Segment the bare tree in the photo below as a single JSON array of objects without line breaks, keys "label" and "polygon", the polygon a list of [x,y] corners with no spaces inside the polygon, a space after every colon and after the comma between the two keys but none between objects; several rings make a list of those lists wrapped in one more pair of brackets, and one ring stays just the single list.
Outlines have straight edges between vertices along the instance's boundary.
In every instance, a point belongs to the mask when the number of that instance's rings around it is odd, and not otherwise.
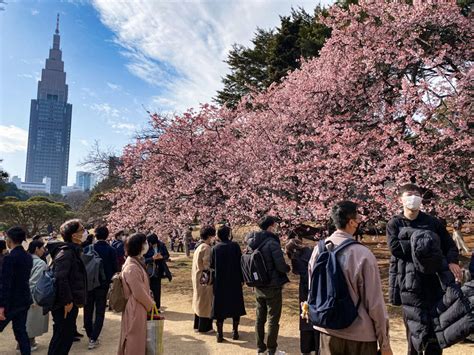
[{"label": "bare tree", "polygon": [[116,159],[118,154],[114,148],[108,147],[103,149],[100,145],[100,141],[95,140],[93,144],[86,157],[81,160],[79,165],[87,169],[92,171],[102,178],[108,177],[110,174],[110,165],[112,160]]}]

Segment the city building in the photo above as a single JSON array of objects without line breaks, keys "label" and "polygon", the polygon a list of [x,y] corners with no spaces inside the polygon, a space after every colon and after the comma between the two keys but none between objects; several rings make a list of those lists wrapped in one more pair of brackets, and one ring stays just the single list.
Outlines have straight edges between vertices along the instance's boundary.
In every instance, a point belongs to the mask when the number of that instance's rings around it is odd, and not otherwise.
[{"label": "city building", "polygon": [[70,186],[62,186],[61,189],[61,193],[62,195],[66,195],[73,192],[83,192],[83,190],[81,187],[74,185]]},{"label": "city building", "polygon": [[77,172],[76,173],[76,181],[75,185],[79,187],[84,191],[88,191],[92,190],[95,186],[97,182],[97,178],[96,174],[89,172],[79,171]]},{"label": "city building", "polygon": [[50,50],[45,66],[42,70],[41,79],[38,83],[37,98],[31,100],[26,169],[26,183],[41,183],[43,178],[47,176],[51,178],[51,193],[60,193],[62,185],[67,185],[70,144],[72,110],[72,106],[68,101],[68,88],[60,46],[59,23],[59,13],[53,40],[53,46]]},{"label": "city building", "polygon": [[50,194],[51,192],[51,178],[47,177],[43,177],[42,182],[37,183],[31,182],[22,182],[20,178],[17,176],[13,176],[11,180],[17,187],[18,189],[23,190],[29,193],[43,193]]}]

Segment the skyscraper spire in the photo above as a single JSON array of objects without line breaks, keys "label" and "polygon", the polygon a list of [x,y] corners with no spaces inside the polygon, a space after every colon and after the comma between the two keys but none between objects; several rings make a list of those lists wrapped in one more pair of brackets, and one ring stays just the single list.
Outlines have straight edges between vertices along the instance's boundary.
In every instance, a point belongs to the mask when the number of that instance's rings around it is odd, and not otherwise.
[{"label": "skyscraper spire", "polygon": [[58,34],[59,34],[59,16],[60,16],[58,12],[57,17],[56,28],[55,33]]}]

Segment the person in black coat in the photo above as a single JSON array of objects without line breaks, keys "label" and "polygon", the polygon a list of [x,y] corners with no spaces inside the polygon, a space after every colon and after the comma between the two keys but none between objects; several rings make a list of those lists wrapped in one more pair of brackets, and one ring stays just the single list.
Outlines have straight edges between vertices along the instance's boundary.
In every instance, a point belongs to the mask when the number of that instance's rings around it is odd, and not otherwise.
[{"label": "person in black coat", "polygon": [[[300,275],[299,292],[300,314],[302,313],[301,304],[308,300],[309,285],[308,284],[308,264],[312,254],[313,248],[304,245],[300,238],[296,238],[289,239],[289,240],[286,246],[286,252],[288,257],[291,261],[292,272],[296,275]],[[300,350],[303,355],[309,354],[314,351],[317,355],[319,351],[319,341],[320,335],[319,331],[315,330],[310,322],[300,316],[299,328],[300,330]]]},{"label": "person in black coat", "polygon": [[[391,253],[389,276],[389,297],[392,304],[398,306],[407,301],[401,298],[403,290],[414,285],[415,289],[410,292],[423,301],[417,303],[417,307],[411,307],[409,313],[404,312],[404,319],[407,333],[408,349],[408,355],[419,354],[416,345],[413,341],[421,331],[414,326],[410,328],[409,324],[420,324],[416,320],[420,319],[426,310],[432,309],[440,300],[444,292],[436,275],[423,275],[416,284],[405,277],[407,265],[413,262],[411,254],[410,240],[402,238],[402,232],[408,227],[420,230],[426,230],[436,233],[439,237],[441,252],[450,272],[457,281],[461,280],[462,274],[459,264],[459,253],[454,242],[443,223],[437,218],[421,211],[422,197],[420,188],[413,184],[406,184],[400,187],[399,196],[400,202],[403,206],[403,213],[392,218],[387,224],[386,230],[388,243]],[[428,344],[425,350],[425,354],[441,354],[442,351],[438,343],[435,341]],[[430,337],[435,339],[433,326],[430,321],[429,328]],[[405,295],[410,296],[409,292]]]},{"label": "person in black coat", "polygon": [[[8,251],[6,244],[6,241],[2,239],[0,239],[0,277],[2,274],[2,269],[4,258],[7,255]],[[1,280],[1,276],[0,278],[0,295],[1,293],[2,285]]]},{"label": "person in black coat", "polygon": [[26,239],[26,232],[20,227],[12,227],[7,232],[6,243],[11,252],[4,257],[0,281],[1,285],[0,290],[0,332],[2,332],[11,320],[15,337],[19,345],[20,351],[22,355],[31,353],[31,347],[29,338],[26,329],[27,314],[30,307],[33,302],[30,291],[29,283],[30,275],[33,264],[31,255],[26,252],[22,246],[22,242]]},{"label": "person in black coat", "polygon": [[171,281],[172,277],[166,263],[169,259],[169,253],[164,243],[159,240],[156,234],[152,233],[146,237],[150,247],[148,251],[144,256],[145,262],[150,280],[150,286],[157,308],[161,309],[161,278],[167,277]]},{"label": "person in black coat", "polygon": [[[255,327],[258,352],[264,353],[268,350],[268,354],[275,354],[277,350],[277,343],[282,306],[282,291],[283,285],[289,282],[287,275],[291,268],[286,264],[280,243],[279,237],[275,234],[278,228],[278,223],[276,218],[271,216],[265,216],[259,222],[260,231],[251,235],[247,240],[249,249],[254,250],[258,248],[264,259],[270,281],[266,286],[255,287],[255,293],[257,305],[256,310],[256,322]],[[268,320],[268,336],[266,344],[265,342],[265,325]]]},{"label": "person in black coat", "polygon": [[[118,271],[116,250],[107,243],[107,239],[109,234],[109,229],[105,226],[99,226],[93,231],[97,241],[93,246],[94,251],[99,255],[102,261],[105,279],[100,282],[100,286],[88,292],[87,298],[87,302],[84,308],[84,325],[89,341],[88,349],[91,350],[98,346],[98,342],[97,341],[102,329],[105,315],[107,300],[107,296],[112,277]],[[94,314],[95,310],[95,320],[93,323]]]},{"label": "person in black coat", "polygon": [[217,342],[223,342],[223,323],[226,318],[233,318],[233,337],[234,341],[239,339],[238,327],[240,322],[240,317],[246,314],[242,289],[243,279],[240,263],[242,253],[238,244],[229,240],[231,233],[231,229],[224,225],[219,228],[217,232],[218,243],[212,248],[211,261],[211,268],[213,271],[213,287],[214,295],[212,311],[212,318],[217,320]]},{"label": "person in black coat", "polygon": [[87,276],[85,267],[81,257],[82,252],[80,246],[87,238],[87,233],[80,220],[75,219],[67,221],[59,228],[64,242],[52,242],[48,243],[47,247],[53,259],[53,265],[54,275],[56,282],[56,296],[55,303],[51,311],[53,320],[53,335],[49,345],[48,355],[54,355],[68,354],[73,342],[76,331],[76,321],[78,313],[78,308],[84,306],[86,302],[87,288]]},{"label": "person in black coat", "polygon": [[125,235],[124,231],[120,230],[119,232],[115,233],[113,241],[111,242],[111,246],[115,249],[117,254],[117,258],[118,270],[121,270],[123,265],[125,261],[125,252],[124,243],[122,239]]}]

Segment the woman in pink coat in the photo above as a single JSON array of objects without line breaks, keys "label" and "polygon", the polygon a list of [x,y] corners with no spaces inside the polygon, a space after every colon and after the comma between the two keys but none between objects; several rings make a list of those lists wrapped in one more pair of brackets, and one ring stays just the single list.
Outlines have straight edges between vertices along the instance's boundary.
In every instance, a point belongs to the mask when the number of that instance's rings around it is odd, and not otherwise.
[{"label": "woman in pink coat", "polygon": [[128,300],[125,310],[122,315],[120,340],[118,352],[119,355],[144,355],[146,351],[147,311],[151,310],[154,304],[153,299],[150,294],[150,290],[149,281],[144,262],[142,256],[147,252],[149,247],[144,234],[136,233],[129,237],[126,244],[126,251],[128,256],[122,268],[122,281],[125,295]]}]

